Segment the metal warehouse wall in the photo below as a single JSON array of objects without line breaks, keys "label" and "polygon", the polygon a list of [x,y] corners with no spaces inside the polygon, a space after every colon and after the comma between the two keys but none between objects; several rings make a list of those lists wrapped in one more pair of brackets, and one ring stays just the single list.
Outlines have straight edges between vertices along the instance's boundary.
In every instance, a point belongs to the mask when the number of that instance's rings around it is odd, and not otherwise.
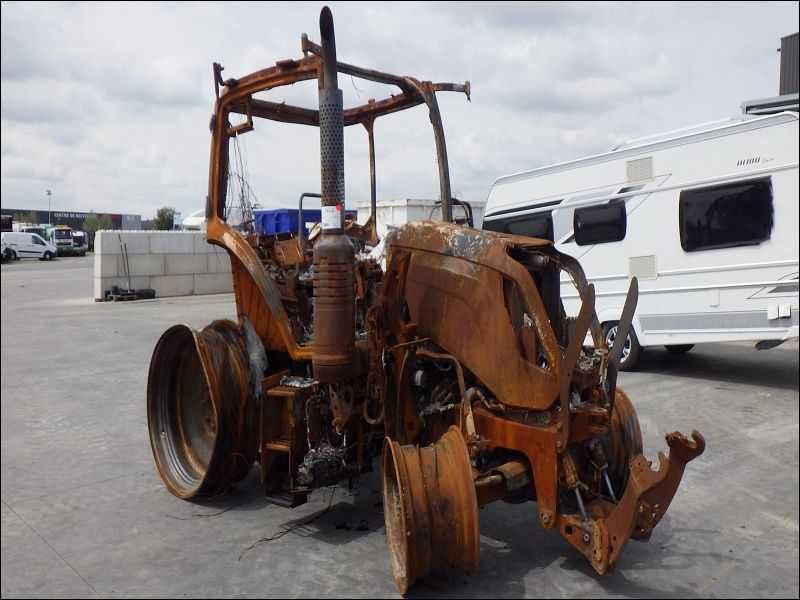
[{"label": "metal warehouse wall", "polygon": [[[58,210],[54,210],[49,214],[53,225],[66,225],[75,229],[82,229],[86,216],[91,213],[82,212]],[[141,215],[134,215],[98,212],[96,216],[108,215],[111,219],[113,229],[141,229]],[[2,214],[12,215],[12,216],[33,214],[36,219],[36,223],[43,224],[48,222],[48,210],[25,209],[7,208],[2,206]]]}]

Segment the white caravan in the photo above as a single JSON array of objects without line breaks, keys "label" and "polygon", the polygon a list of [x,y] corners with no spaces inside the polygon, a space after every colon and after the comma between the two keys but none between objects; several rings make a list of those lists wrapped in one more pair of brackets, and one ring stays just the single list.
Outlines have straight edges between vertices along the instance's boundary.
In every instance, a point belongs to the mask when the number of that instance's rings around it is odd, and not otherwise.
[{"label": "white caravan", "polygon": [[[483,229],[553,239],[558,249],[577,258],[596,289],[596,311],[609,341],[614,338],[631,276],[639,279],[639,300],[630,335],[624,348],[622,368],[633,369],[643,347],[663,345],[674,352],[687,352],[697,342],[754,341],[757,348],[768,348],[798,336],[798,145],[798,113],[784,112],[763,117],[742,116],[627,142],[606,153],[498,178],[493,184],[487,200]],[[566,313],[577,314],[577,294],[570,282],[561,281]]]}]

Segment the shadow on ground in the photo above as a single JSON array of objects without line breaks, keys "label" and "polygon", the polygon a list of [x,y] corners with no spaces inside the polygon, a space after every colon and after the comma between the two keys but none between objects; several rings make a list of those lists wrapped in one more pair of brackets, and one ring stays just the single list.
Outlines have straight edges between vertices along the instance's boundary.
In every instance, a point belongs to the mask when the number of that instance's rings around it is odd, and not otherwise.
[{"label": "shadow on ground", "polygon": [[[655,544],[631,541],[622,556],[618,570],[604,576],[597,575],[585,559],[554,531],[546,531],[539,526],[534,503],[515,505],[498,502],[480,510],[481,546],[480,567],[477,573],[468,575],[454,569],[440,570],[419,579],[407,595],[408,598],[439,598],[484,597],[503,598],[522,597],[534,592],[558,596],[563,577],[573,586],[584,587],[586,593],[660,598],[697,597],[697,591],[689,587],[677,586],[668,590],[648,586],[633,576],[638,570],[667,569],[686,569],[697,559],[691,554],[665,553],[664,548],[673,533],[671,527]],[[364,475],[352,490],[342,485],[317,490],[317,510],[284,521],[259,539],[243,539],[239,560],[246,560],[249,553],[268,551],[262,546],[288,535],[311,539],[330,545],[333,554],[335,547],[353,542],[372,534],[384,536],[384,526],[379,473]],[[215,518],[228,512],[268,510],[270,505],[263,497],[255,468],[252,473],[226,496],[193,504],[193,512],[180,518],[193,519]],[[386,575],[390,571],[386,553]]]},{"label": "shadow on ground", "polygon": [[742,384],[785,390],[798,390],[798,351],[790,349],[755,350],[745,351],[740,347],[734,347],[715,344],[697,346],[691,351],[684,354],[673,354],[660,347],[648,348],[642,355],[637,370],[639,372],[674,377],[684,377],[717,381],[721,383]]}]

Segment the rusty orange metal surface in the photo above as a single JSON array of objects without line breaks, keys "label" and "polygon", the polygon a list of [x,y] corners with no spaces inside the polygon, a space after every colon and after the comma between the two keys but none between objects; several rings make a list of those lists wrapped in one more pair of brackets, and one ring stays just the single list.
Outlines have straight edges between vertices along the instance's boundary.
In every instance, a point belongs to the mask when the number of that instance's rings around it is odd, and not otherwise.
[{"label": "rusty orange metal surface", "polygon": [[[706,443],[697,431],[689,439],[676,432],[665,437],[669,451],[654,469],[643,455],[641,431],[634,404],[616,384],[619,347],[607,348],[595,311],[593,289],[576,260],[557,251],[549,241],[478,230],[452,223],[452,188],[437,92],[471,93],[470,85],[426,81],[364,68],[337,61],[332,13],[325,7],[320,18],[321,45],[301,37],[302,56],[238,78],[223,79],[221,64],[213,67],[216,101],[211,126],[207,234],[209,243],[225,248],[230,256],[238,322],[216,321],[198,333],[182,325],[168,329],[157,343],[150,366],[147,395],[150,440],[156,466],[168,490],[182,499],[201,498],[225,492],[257,462],[266,499],[289,508],[303,503],[318,488],[356,479],[374,464],[381,464],[390,573],[402,594],[421,576],[446,566],[473,572],[479,568],[479,507],[498,500],[537,504],[531,520],[560,533],[601,575],[616,566],[629,539],[647,540],[675,497],[687,463],[703,453]],[[231,147],[240,135],[254,135],[260,118],[320,128],[320,191],[299,195],[320,197],[325,215],[319,229],[304,239],[302,222],[297,233],[261,236],[226,222]],[[433,132],[443,221],[411,222],[377,239],[374,120],[417,105],[426,105]],[[363,125],[370,149],[371,216],[364,225],[345,221],[343,127]],[[397,94],[354,107],[342,106],[338,73],[397,87]],[[254,98],[254,94],[313,78],[318,81],[319,111]],[[577,316],[567,316],[561,298],[561,281],[572,281],[582,304]],[[629,327],[638,299],[638,285],[633,277],[619,329]],[[230,116],[238,114],[246,119],[232,126]],[[385,267],[378,253],[381,243],[385,251]]]},{"label": "rusty orange metal surface", "polygon": [[[389,239],[389,265],[386,271],[391,274],[396,255],[408,253],[403,293],[413,322],[417,325],[419,333],[452,353],[510,406],[534,410],[547,408],[559,393],[558,376],[560,357],[556,341],[546,319],[546,312],[530,274],[507,254],[509,249],[529,249],[542,247],[541,243],[521,238],[513,239],[489,232],[480,232],[445,223],[419,222],[397,230]],[[532,320],[547,366],[543,369],[535,356],[526,356],[518,341],[506,307],[503,280],[519,288],[519,297],[529,305],[521,307]],[[491,353],[485,350],[484,341],[494,339]]]},{"label": "rusty orange metal surface", "polygon": [[423,447],[412,445],[402,446],[387,437],[385,446],[383,467],[384,483],[384,510],[386,517],[386,534],[392,572],[398,590],[404,594],[415,580],[436,568],[455,567],[469,573],[476,571],[479,564],[480,541],[477,498],[466,445],[459,428],[452,427],[434,444]]}]

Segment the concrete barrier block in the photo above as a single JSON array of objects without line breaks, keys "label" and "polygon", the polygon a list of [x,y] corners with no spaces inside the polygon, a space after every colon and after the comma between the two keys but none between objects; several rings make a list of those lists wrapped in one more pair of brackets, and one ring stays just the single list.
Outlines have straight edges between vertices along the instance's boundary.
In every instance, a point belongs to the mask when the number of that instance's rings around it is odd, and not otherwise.
[{"label": "concrete barrier block", "polygon": [[112,255],[121,253],[119,241],[116,232],[110,231],[102,230],[95,233],[95,253],[97,254]]},{"label": "concrete barrier block", "polygon": [[[128,281],[126,277],[96,277],[94,280],[94,298],[97,300],[103,300],[105,291],[115,285],[121,288],[128,288]],[[151,278],[146,276],[141,276],[137,277],[131,277],[131,284],[134,289],[143,289],[151,287]]]},{"label": "concrete barrier block", "polygon": [[227,250],[223,248],[209,245],[210,249],[209,254],[211,254],[221,256],[227,258],[229,257],[229,254]]},{"label": "concrete barrier block", "polygon": [[[151,287],[151,282],[152,278],[148,276],[131,276],[131,285],[133,289],[146,289]],[[119,287],[128,288],[128,279],[125,277],[118,277],[114,279]]]},{"label": "concrete barrier block", "polygon": [[207,264],[206,255],[186,254],[171,254],[164,256],[166,262],[165,269],[165,275],[179,275],[186,274],[203,273],[207,271]]},{"label": "concrete barrier block", "polygon": [[[128,255],[150,254],[150,232],[144,231],[129,231],[121,234],[122,240],[126,246]],[[112,244],[114,239],[116,239],[117,247],[119,247],[119,239],[116,235],[112,235]]]},{"label": "concrete barrier block", "polygon": [[150,249],[153,254],[192,254],[194,251],[194,234],[190,232],[179,232],[165,231],[163,232],[150,232]]},{"label": "concrete barrier block", "polygon": [[115,254],[106,254],[94,253],[94,278],[105,277],[112,277],[117,276],[121,273],[118,270],[118,264],[120,256]]},{"label": "concrete barrier block", "polygon": [[213,252],[206,255],[207,261],[207,273],[225,273],[230,274],[231,270],[231,263],[227,252],[222,251],[220,252]]},{"label": "concrete barrier block", "polygon": [[103,300],[103,281],[101,277],[95,277],[93,281],[93,298],[96,300]]},{"label": "concrete barrier block", "polygon": [[96,299],[102,299],[105,291],[115,285],[124,288],[128,286],[125,265],[120,247],[120,234],[127,247],[129,267],[134,288],[154,288],[158,297],[165,297],[198,294],[223,293],[232,291],[231,269],[230,258],[225,250],[208,244],[205,232],[102,231],[97,233],[94,269],[94,293]]},{"label": "concrete barrier block", "polygon": [[193,250],[195,254],[205,254],[209,253],[213,251],[215,247],[208,243],[206,237],[206,232],[198,232],[193,234],[194,246],[194,250]]},{"label": "concrete barrier block", "polygon": [[158,297],[162,297],[191,295],[195,293],[194,286],[194,275],[165,275],[163,276],[154,276],[150,278],[150,287],[155,289]]},{"label": "concrete barrier block", "polygon": [[[165,274],[164,255],[144,254],[140,255],[130,254],[128,258],[129,268],[131,276],[142,276],[161,275]],[[118,275],[124,275],[124,258],[120,256],[118,266]]]},{"label": "concrete barrier block", "polygon": [[194,282],[195,294],[207,294],[232,292],[232,280],[229,274],[225,273],[210,273],[208,274],[198,274],[194,275],[195,283]]}]

